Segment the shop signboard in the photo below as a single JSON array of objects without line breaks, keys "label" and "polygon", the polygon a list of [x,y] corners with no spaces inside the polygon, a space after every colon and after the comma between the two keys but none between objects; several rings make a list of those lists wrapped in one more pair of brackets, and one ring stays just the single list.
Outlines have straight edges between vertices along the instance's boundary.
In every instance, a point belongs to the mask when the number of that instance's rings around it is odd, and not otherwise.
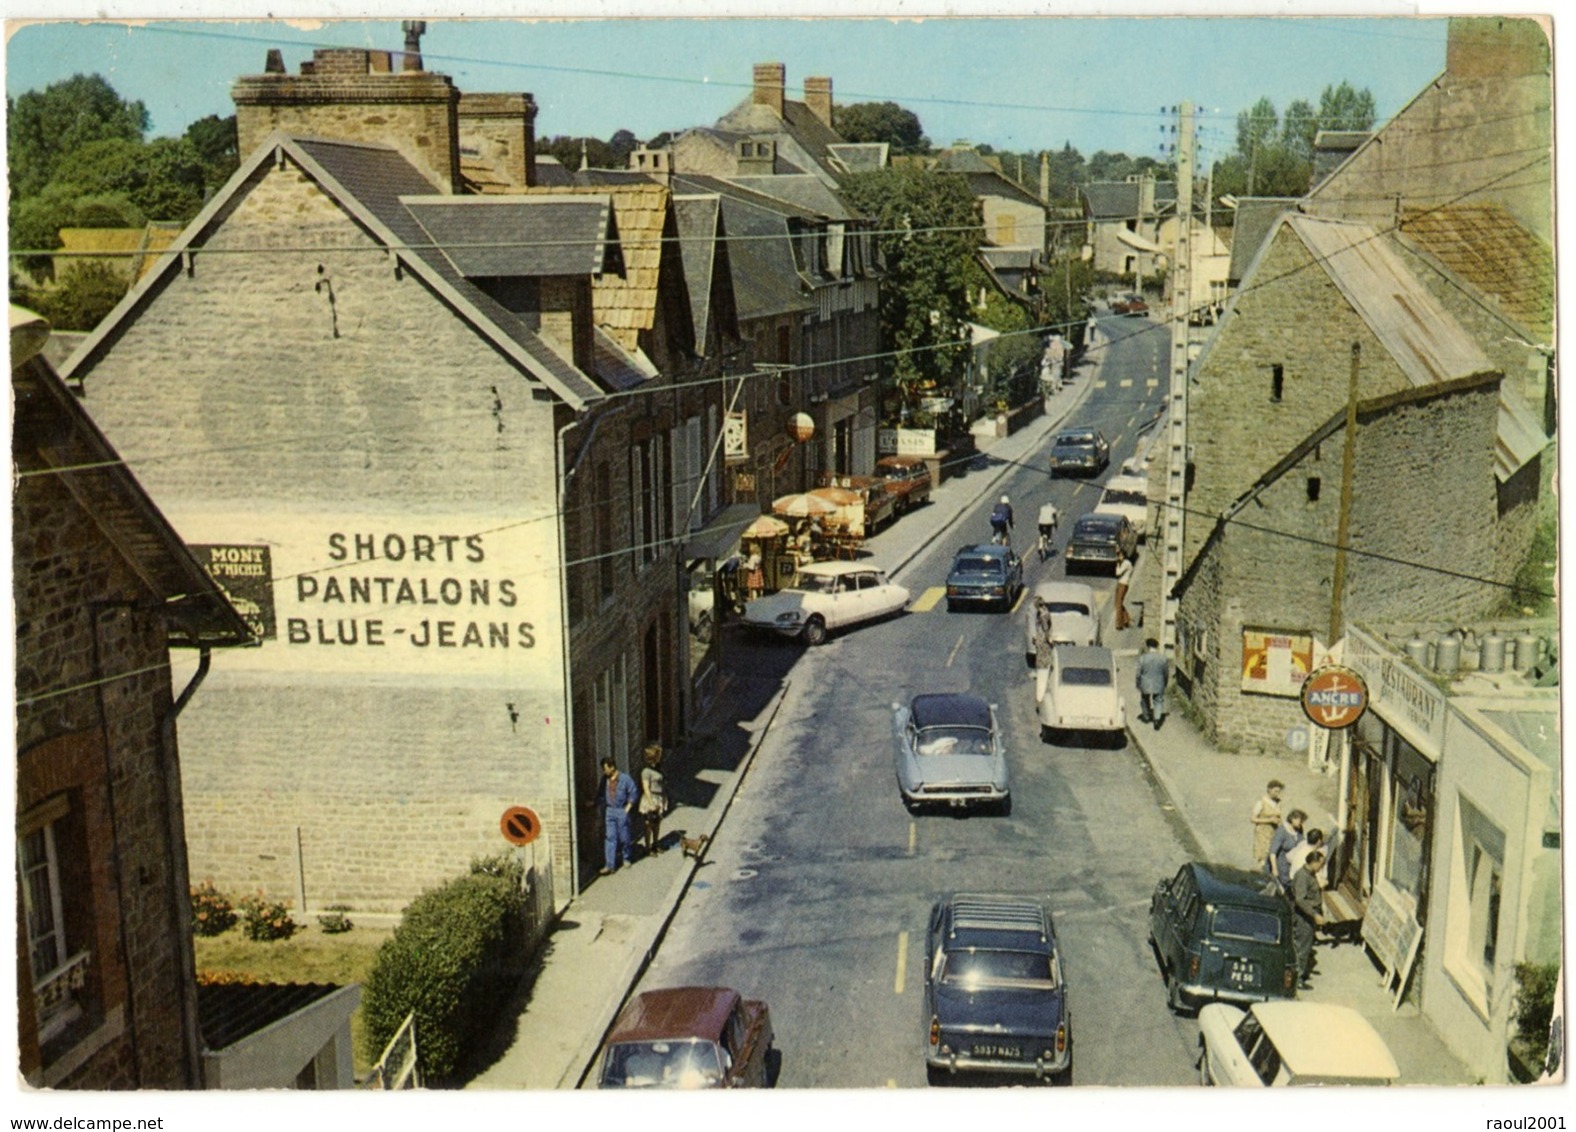
[{"label": "shop signboard", "polygon": [[1244,629],[1242,636],[1242,666],[1241,687],[1243,691],[1292,698],[1299,697],[1302,685],[1313,667],[1314,643],[1310,633],[1272,630]]},{"label": "shop signboard", "polygon": [[1348,628],[1344,658],[1347,665],[1363,677],[1370,692],[1370,706],[1420,751],[1432,759],[1437,759],[1442,751],[1445,721],[1445,695],[1426,677],[1414,669],[1404,657],[1360,629],[1353,626]]}]

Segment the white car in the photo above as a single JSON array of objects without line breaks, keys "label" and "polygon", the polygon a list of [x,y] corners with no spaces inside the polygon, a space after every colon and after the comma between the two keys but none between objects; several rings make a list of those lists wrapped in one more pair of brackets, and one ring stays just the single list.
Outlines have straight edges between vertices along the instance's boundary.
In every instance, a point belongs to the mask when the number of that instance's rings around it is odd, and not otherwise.
[{"label": "white car", "polygon": [[1124,472],[1110,477],[1106,483],[1094,512],[1122,515],[1127,518],[1140,539],[1146,539],[1148,528],[1147,478]]},{"label": "white car", "polygon": [[812,646],[822,644],[830,631],[901,612],[907,605],[911,596],[907,589],[888,580],[884,572],[856,562],[820,562],[801,566],[791,587],[747,603],[743,619],[745,625],[800,639]]},{"label": "white car", "polygon": [[1049,739],[1052,732],[1065,731],[1106,732],[1119,739],[1125,728],[1125,705],[1117,688],[1114,658],[1108,648],[1097,646],[1064,645],[1051,649],[1048,667],[1038,668],[1035,674],[1037,709],[1043,739]]},{"label": "white car", "polygon": [[1036,585],[1025,612],[1026,658],[1030,666],[1036,663],[1040,634],[1037,622],[1041,605],[1047,610],[1050,621],[1049,644],[1097,645],[1101,641],[1101,628],[1093,589],[1088,584],[1056,580],[1041,582]]},{"label": "white car", "polygon": [[1395,1059],[1374,1027],[1357,1010],[1341,1005],[1300,1001],[1273,1001],[1254,1004],[1247,1011],[1221,1002],[1204,1006],[1199,1013],[1200,1075],[1202,1084],[1257,1087],[1291,1085],[1390,1085],[1401,1076]]}]

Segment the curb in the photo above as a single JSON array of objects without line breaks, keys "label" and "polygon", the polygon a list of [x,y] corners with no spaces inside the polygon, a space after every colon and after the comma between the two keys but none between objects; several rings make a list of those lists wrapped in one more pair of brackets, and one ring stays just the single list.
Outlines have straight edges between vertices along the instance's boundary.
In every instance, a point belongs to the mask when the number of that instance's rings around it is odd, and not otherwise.
[{"label": "curb", "polygon": [[[664,902],[664,910],[654,917],[658,921],[642,945],[637,945],[617,984],[622,989],[603,1010],[589,1036],[579,1048],[554,1088],[581,1088],[594,1066],[596,1055],[632,988],[647,968],[695,874],[702,863],[702,858],[695,858],[673,881]],[[716,814],[705,826],[708,842],[720,827],[761,746],[774,723],[776,716],[792,685],[787,679],[772,701],[757,719],[765,718],[733,778],[733,786],[711,803],[704,815]]]}]

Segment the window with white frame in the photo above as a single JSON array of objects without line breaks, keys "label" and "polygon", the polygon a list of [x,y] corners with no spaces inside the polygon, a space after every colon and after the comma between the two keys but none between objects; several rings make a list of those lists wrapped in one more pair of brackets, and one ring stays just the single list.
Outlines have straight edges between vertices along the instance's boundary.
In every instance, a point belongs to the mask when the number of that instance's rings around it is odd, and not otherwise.
[{"label": "window with white frame", "polygon": [[62,892],[63,856],[66,848],[60,828],[69,806],[62,795],[33,819],[33,827],[17,839],[17,858],[22,890],[27,952],[33,987],[38,1040],[41,1045],[65,1031],[83,1012],[83,995],[90,953],[85,950],[71,951],[82,942],[69,938]]},{"label": "window with white frame", "polygon": [[1505,832],[1466,798],[1458,798],[1456,835],[1453,843],[1446,937],[1446,967],[1456,981],[1485,1011],[1494,993],[1496,963],[1500,945],[1501,902],[1505,870]]}]

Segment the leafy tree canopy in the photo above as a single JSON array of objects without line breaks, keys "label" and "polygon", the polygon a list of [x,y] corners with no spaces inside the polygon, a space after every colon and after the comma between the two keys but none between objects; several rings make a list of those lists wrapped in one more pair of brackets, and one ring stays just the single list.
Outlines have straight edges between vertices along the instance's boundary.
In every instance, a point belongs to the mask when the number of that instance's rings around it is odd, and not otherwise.
[{"label": "leafy tree canopy", "polygon": [[7,150],[8,172],[12,194],[22,198],[39,192],[53,179],[57,163],[66,155],[88,142],[111,139],[140,143],[151,121],[143,103],[123,101],[102,76],[79,74],[40,90],[27,91],[13,100],[8,97]]},{"label": "leafy tree canopy", "polygon": [[73,190],[84,196],[121,194],[150,219],[185,223],[201,209],[208,171],[195,147],[187,139],[159,138],[147,143],[111,139],[89,142],[61,158],[51,185]]},{"label": "leafy tree canopy", "polygon": [[1307,193],[1312,176],[1315,138],[1320,130],[1366,131],[1372,129],[1377,112],[1371,91],[1358,91],[1345,81],[1323,88],[1317,109],[1307,100],[1292,101],[1282,116],[1268,97],[1261,97],[1251,108],[1238,114],[1236,151],[1215,165],[1215,190],[1217,194],[1297,197]]},{"label": "leafy tree canopy", "polygon": [[129,289],[129,278],[110,263],[90,260],[75,264],[64,271],[57,286],[22,291],[15,296],[16,301],[46,318],[56,330],[90,331],[111,311]]},{"label": "leafy tree canopy", "polygon": [[884,101],[834,106],[833,128],[849,142],[885,142],[890,144],[892,155],[928,154],[932,149],[931,141],[925,136],[918,116],[894,102]]},{"label": "leafy tree canopy", "polygon": [[239,148],[237,122],[235,114],[222,119],[215,115],[209,115],[191,124],[184,135],[186,141],[191,144],[207,171],[207,192],[211,193],[221,186],[239,166]]},{"label": "leafy tree canopy", "polygon": [[967,273],[984,235],[979,208],[964,179],[913,168],[891,168],[849,176],[842,184],[846,198],[854,211],[877,219],[883,235],[877,237],[885,263],[886,275],[881,292],[881,318],[885,348],[897,351],[892,370],[895,379],[910,394],[929,384],[945,387],[963,371],[966,347],[940,345],[958,341],[970,313]]},{"label": "leafy tree canopy", "polygon": [[588,137],[554,136],[538,143],[538,152],[547,154],[555,158],[568,170],[575,171],[580,169],[583,161],[591,168],[624,169],[628,167],[628,156],[640,143],[628,129],[617,130],[608,141]]}]

